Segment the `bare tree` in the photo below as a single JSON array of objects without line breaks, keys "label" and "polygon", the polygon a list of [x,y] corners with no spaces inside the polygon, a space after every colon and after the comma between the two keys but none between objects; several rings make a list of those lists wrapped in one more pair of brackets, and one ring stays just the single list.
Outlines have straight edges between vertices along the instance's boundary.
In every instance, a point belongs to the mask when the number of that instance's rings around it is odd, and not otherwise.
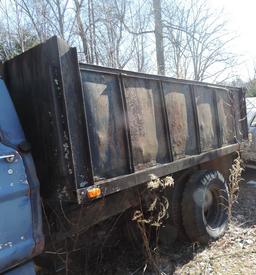
[{"label": "bare tree", "polygon": [[34,30],[35,30],[40,41],[45,41],[50,36],[54,34],[64,39],[68,42],[70,42],[73,32],[75,21],[73,9],[70,6],[71,0],[39,0],[35,1],[31,0],[15,0],[18,4],[23,10],[26,14],[32,25]]},{"label": "bare tree", "polygon": [[97,51],[97,47],[96,32],[96,23],[95,16],[94,1],[92,0],[88,0],[88,12],[89,24],[89,28],[90,40],[89,40],[91,52],[91,62],[95,64],[97,64],[99,63]]},{"label": "bare tree", "polygon": [[154,32],[155,31],[149,32],[146,31],[152,28],[151,23],[151,8],[145,1],[139,0],[129,5],[129,10],[128,8],[129,13],[126,17],[126,22],[124,22],[124,27],[125,29],[131,37],[132,41],[133,55],[128,67],[139,72],[148,72],[153,67],[153,63],[150,57],[154,54],[154,49],[151,42],[153,38]]},{"label": "bare tree", "polygon": [[37,43],[44,41],[52,35],[57,35],[64,39],[70,44],[78,48],[81,60],[90,63],[120,68],[128,68],[134,70],[146,72],[156,72],[156,68],[159,74],[167,73],[179,78],[187,78],[199,80],[222,81],[231,76],[233,67],[236,63],[236,58],[229,50],[229,46],[233,38],[226,29],[226,25],[222,12],[218,13],[208,8],[206,0],[126,0],[35,0],[0,0],[0,51],[1,59],[9,58],[27,49]]},{"label": "bare tree", "polygon": [[131,47],[132,42],[131,37],[126,31],[124,25],[125,18],[127,13],[127,0],[115,0],[110,2],[108,1],[100,0],[97,4],[98,18],[102,18],[101,19],[98,24],[97,31],[98,50],[99,56],[99,62],[104,65],[112,67],[120,68],[124,68],[131,59],[133,54],[133,50]]},{"label": "bare tree", "polygon": [[[166,58],[167,72],[172,75],[178,78],[189,78],[189,70],[191,59],[190,61],[188,50],[188,45],[186,37],[188,35],[186,32],[186,27],[183,25],[186,20],[186,12],[185,8],[172,2],[165,6],[163,13],[164,18],[163,22],[164,26],[164,32],[165,48]],[[177,27],[172,27],[175,25]]]},{"label": "bare tree", "polygon": [[49,11],[46,4],[44,0],[38,1],[15,0],[14,0],[16,3],[23,11],[26,16],[26,19],[32,30],[33,29],[34,30],[40,42],[44,41],[49,37],[50,33],[48,25],[48,23],[45,17],[49,12]]},{"label": "bare tree", "polygon": [[9,59],[14,56],[18,54],[23,52],[34,45],[38,42],[37,38],[34,32],[31,30],[29,25],[25,19],[25,15],[23,11],[16,0],[11,0],[7,1],[0,1],[0,16],[1,20],[0,35],[0,56],[1,60]]},{"label": "bare tree", "polygon": [[[59,36],[64,39],[66,38],[66,34],[69,30],[70,26],[68,26],[70,23],[66,21],[70,21],[70,19],[68,15],[67,16],[68,10],[68,8],[69,0],[45,0],[49,8],[50,14],[45,14],[45,16],[48,22],[51,27],[58,35]],[[64,25],[66,24],[67,26]]]},{"label": "bare tree", "polygon": [[187,39],[192,61],[194,74],[194,79],[197,80],[216,79],[228,69],[234,65],[235,60],[233,54],[229,53],[227,49],[228,45],[233,39],[226,30],[226,22],[222,18],[222,13],[211,12],[206,6],[205,0],[200,3],[194,4],[190,7],[190,12],[188,15],[188,23],[189,23],[187,31],[191,33],[190,37],[187,36]]},{"label": "bare tree", "polygon": [[[191,1],[190,3],[184,2],[175,3],[174,8],[172,4],[172,10],[175,10],[175,13],[165,12],[165,20],[164,23],[165,27],[166,39],[170,42],[169,47],[169,52],[172,56],[167,58],[168,60],[172,60],[171,65],[175,64],[175,75],[178,77],[187,77],[201,81],[205,80],[218,81],[224,81],[230,77],[229,73],[236,63],[236,57],[227,49],[233,38],[226,29],[226,23],[223,19],[223,15],[222,11],[213,11],[207,7],[207,3],[205,0],[199,1]],[[172,25],[179,25],[179,29],[173,29]],[[165,8],[166,12],[171,9]]]},{"label": "bare tree", "polygon": [[158,74],[163,75],[165,75],[165,63],[164,54],[163,35],[163,30],[162,17],[161,12],[162,14],[161,5],[161,0],[153,0],[154,19],[155,21],[155,40],[156,50],[157,62],[157,66]]},{"label": "bare tree", "polygon": [[88,63],[91,63],[91,61],[89,49],[89,45],[86,32],[87,27],[86,26],[82,19],[82,12],[84,1],[85,0],[72,0],[74,1],[75,9],[75,16],[76,20],[77,32],[78,36],[79,36],[82,43],[83,53],[85,57],[85,61]]}]

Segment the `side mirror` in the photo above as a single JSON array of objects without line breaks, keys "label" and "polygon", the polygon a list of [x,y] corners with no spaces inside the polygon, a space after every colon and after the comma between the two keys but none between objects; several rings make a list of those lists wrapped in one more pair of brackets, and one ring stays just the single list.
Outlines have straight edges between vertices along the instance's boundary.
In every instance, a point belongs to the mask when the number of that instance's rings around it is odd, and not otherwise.
[{"label": "side mirror", "polygon": [[250,126],[251,127],[256,127],[256,122],[252,122]]}]

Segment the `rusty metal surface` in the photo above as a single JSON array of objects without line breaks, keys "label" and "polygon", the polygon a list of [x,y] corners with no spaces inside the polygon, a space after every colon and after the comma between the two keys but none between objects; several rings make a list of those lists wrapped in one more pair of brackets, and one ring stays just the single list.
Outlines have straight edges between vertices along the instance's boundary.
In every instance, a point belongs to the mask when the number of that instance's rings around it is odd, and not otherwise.
[{"label": "rusty metal surface", "polygon": [[[134,173],[113,178],[101,181],[95,184],[97,187],[101,188],[102,192],[102,197],[131,188],[137,186],[141,183],[150,181],[152,174],[158,177],[162,177],[201,164],[229,155],[239,150],[239,144],[233,144],[220,148],[208,151],[203,153],[199,155],[194,155],[168,163],[161,165],[141,170]],[[86,188],[84,189],[80,189],[77,191],[78,195],[83,202],[88,202],[86,195]]]},{"label": "rusty metal surface", "polygon": [[128,120],[131,138],[133,160],[135,171],[160,164],[168,161],[168,150],[165,132],[161,99],[159,85],[156,81],[144,79],[136,79],[131,77],[129,78],[125,77],[123,80],[125,89],[125,98],[127,106]]},{"label": "rusty metal surface", "polygon": [[134,71],[130,71],[122,69],[119,69],[107,67],[96,65],[83,63],[79,63],[79,66],[81,70],[87,70],[105,73],[118,75],[120,74],[128,76],[136,77],[141,78],[146,78],[151,80],[164,81],[180,84],[199,86],[215,88],[219,88],[223,89],[224,88],[228,90],[232,90],[232,92],[241,92],[241,88],[227,85],[215,84],[207,82],[202,82],[194,80],[184,79],[179,79],[168,76],[159,75],[147,73],[143,73]]},{"label": "rusty metal surface", "polygon": [[168,122],[170,130],[171,135],[172,147],[174,159],[178,159],[186,156],[187,155],[191,155],[196,153],[197,146],[196,141],[196,129],[195,119],[193,111],[192,98],[189,85],[168,83],[169,82],[163,82],[163,87],[166,104],[167,111],[168,115]]},{"label": "rusty metal surface", "polygon": [[232,96],[230,92],[226,90],[220,89],[216,89],[217,105],[218,111],[218,115],[220,126],[220,130],[221,146],[226,145],[234,143],[235,129],[235,121],[233,115],[232,100]]},{"label": "rusty metal surface", "polygon": [[84,93],[86,111],[88,120],[89,136],[91,144],[92,156],[95,178],[96,181],[101,178],[108,178],[128,173],[128,162],[125,144],[124,119],[122,110],[119,85],[118,80],[115,76],[104,74],[99,74],[91,72],[81,73]]},{"label": "rusty metal surface", "polygon": [[[99,156],[93,170],[97,171],[98,165],[108,158],[108,167],[110,167],[113,157],[113,164],[120,157],[119,165],[123,164],[124,171],[128,172],[127,163],[123,161],[123,153],[127,160],[129,151],[134,172],[172,162],[176,160],[183,159],[205,152],[235,143],[235,124],[241,122],[231,110],[235,107],[230,90],[224,87],[204,85],[193,85],[189,82],[169,79],[170,81],[158,79],[148,78],[142,74],[128,73],[122,74],[121,70],[109,69],[94,66],[92,71],[89,65],[80,65],[85,96],[88,119],[94,132],[102,125],[97,137],[102,130],[109,138],[106,129],[113,128],[112,123],[119,125],[121,132],[116,139],[112,138],[104,140],[103,145],[95,144],[95,135],[90,137],[92,151]],[[105,102],[99,103],[96,99],[99,93],[103,97],[103,89],[106,93],[111,93],[111,100],[115,103],[115,108],[109,109],[109,96],[105,97]],[[122,154],[106,154],[104,146],[110,147],[114,143],[118,151],[122,150]],[[100,182],[104,182],[119,175],[113,171],[104,178],[100,178]],[[126,145],[123,130],[128,135],[130,147]],[[106,84],[102,84],[107,80],[109,92],[106,92]],[[109,120],[109,112],[113,113],[113,119]],[[96,113],[92,114],[87,111],[92,110]],[[235,93],[239,94],[239,90],[235,89]],[[125,116],[128,120],[125,126]],[[124,96],[120,102],[120,95]],[[124,106],[120,103],[124,100]],[[103,167],[102,171],[108,169]],[[237,116],[241,115],[237,111]],[[119,187],[116,191],[123,188]]]},{"label": "rusty metal surface", "polygon": [[[243,106],[238,104],[237,99],[242,100],[243,96],[241,90],[234,88],[233,90],[218,86],[194,83],[190,81],[168,79],[158,76],[150,76],[128,72],[124,73],[120,70],[103,68],[95,66],[80,64],[80,68],[83,80],[86,74],[96,74],[98,78],[107,76],[120,85],[112,86],[113,96],[118,97],[120,93],[125,105],[115,102],[122,109],[118,109],[119,120],[126,125],[123,128],[129,140],[128,144],[123,142],[124,138],[119,137],[117,146],[125,146],[123,149],[133,167],[131,177],[132,184],[126,181],[127,175],[121,175],[113,174],[108,177],[100,179],[99,183],[105,195],[122,190],[146,181],[143,177],[152,169],[162,174],[168,170],[178,171],[190,166],[218,157],[213,151],[219,148],[221,153],[230,152],[230,149],[225,150],[226,146],[233,149],[238,147],[229,146],[237,142],[235,138],[237,127],[242,134],[244,130],[244,123],[241,119]],[[92,84],[86,96],[94,97],[97,92]],[[87,104],[91,104],[88,108],[96,105],[88,98]],[[238,140],[242,141],[245,135],[240,135]],[[126,123],[124,123],[124,117],[128,118]],[[135,176],[141,171],[141,176]],[[236,101],[232,98],[235,93]],[[103,187],[108,181],[110,184]],[[81,192],[77,191],[79,196]]]},{"label": "rusty metal surface", "polygon": [[204,152],[218,147],[218,139],[217,128],[218,118],[216,114],[216,110],[214,107],[214,90],[210,88],[206,87],[195,87],[195,97],[198,115],[198,119],[200,136],[200,142],[201,150]]}]

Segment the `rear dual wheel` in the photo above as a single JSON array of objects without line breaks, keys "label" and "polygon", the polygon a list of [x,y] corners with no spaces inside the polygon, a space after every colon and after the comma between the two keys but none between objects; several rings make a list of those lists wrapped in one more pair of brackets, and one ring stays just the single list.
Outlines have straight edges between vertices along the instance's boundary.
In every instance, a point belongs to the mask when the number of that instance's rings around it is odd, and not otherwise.
[{"label": "rear dual wheel", "polygon": [[227,185],[222,174],[217,171],[211,171],[203,170],[197,172],[191,176],[189,180],[186,182],[181,203],[182,207],[181,209],[183,226],[186,234],[192,242],[199,242],[203,244],[207,244],[210,241],[218,239],[224,234],[227,227],[228,221],[229,194]]}]

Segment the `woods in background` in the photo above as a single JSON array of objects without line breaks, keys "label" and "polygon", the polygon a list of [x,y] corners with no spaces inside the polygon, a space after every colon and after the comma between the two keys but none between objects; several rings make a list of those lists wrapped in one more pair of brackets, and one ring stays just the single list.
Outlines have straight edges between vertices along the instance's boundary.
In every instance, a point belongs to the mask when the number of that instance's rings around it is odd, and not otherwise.
[{"label": "woods in background", "polygon": [[80,60],[88,63],[138,71],[143,72],[165,74],[173,77],[215,82],[223,82],[231,79],[234,75],[233,69],[237,62],[234,54],[229,51],[229,46],[234,37],[229,34],[222,12],[210,9],[205,0],[121,0],[0,0],[0,59],[3,61],[12,57],[47,39],[53,35],[57,35],[67,41],[71,46],[77,47]]}]

